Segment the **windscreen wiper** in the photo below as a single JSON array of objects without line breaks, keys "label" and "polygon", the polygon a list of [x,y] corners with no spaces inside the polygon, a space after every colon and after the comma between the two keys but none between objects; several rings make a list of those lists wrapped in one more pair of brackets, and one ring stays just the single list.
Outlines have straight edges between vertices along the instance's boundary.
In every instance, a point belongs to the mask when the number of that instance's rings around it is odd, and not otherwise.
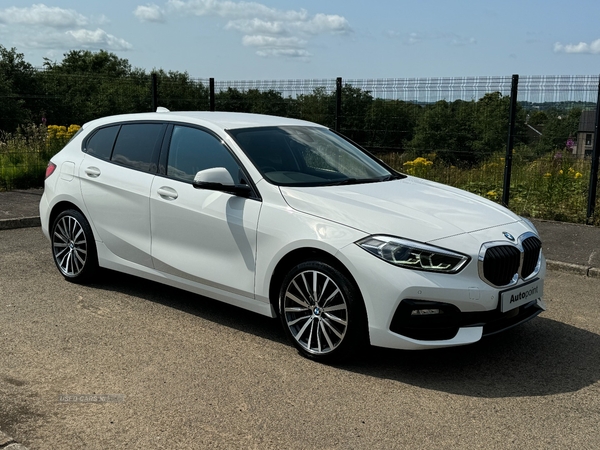
[{"label": "windscreen wiper", "polygon": [[346,179],[335,181],[326,184],[329,186],[333,186],[348,185],[356,184],[371,183],[382,181],[380,178],[358,179],[356,178],[346,178]]}]

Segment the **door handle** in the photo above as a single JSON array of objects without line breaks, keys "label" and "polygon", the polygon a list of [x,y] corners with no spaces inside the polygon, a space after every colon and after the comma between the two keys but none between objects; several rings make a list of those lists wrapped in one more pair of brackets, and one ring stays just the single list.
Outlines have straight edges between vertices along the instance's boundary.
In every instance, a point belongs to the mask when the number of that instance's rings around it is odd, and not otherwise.
[{"label": "door handle", "polygon": [[96,178],[100,176],[101,172],[97,167],[89,167],[85,169],[85,173],[90,177],[92,178]]},{"label": "door handle", "polygon": [[174,200],[178,198],[178,193],[174,189],[169,187],[164,186],[159,188],[158,188],[157,192],[160,197],[166,200]]}]

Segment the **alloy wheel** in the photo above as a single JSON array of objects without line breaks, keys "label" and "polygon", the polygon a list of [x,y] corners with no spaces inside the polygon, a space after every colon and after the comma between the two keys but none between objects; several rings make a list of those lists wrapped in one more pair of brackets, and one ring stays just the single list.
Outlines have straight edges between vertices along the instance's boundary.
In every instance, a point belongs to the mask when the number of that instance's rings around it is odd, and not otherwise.
[{"label": "alloy wheel", "polygon": [[88,244],[85,232],[80,222],[74,217],[69,215],[65,215],[58,220],[53,230],[52,243],[53,252],[56,263],[63,275],[70,277],[76,277],[81,274],[85,267],[88,255]]},{"label": "alloy wheel", "polygon": [[285,323],[296,342],[306,351],[314,355],[324,355],[334,350],[343,342],[348,326],[348,307],[346,299],[342,291],[333,279],[324,273],[317,270],[307,270],[297,274],[288,284],[283,299],[283,311]]}]

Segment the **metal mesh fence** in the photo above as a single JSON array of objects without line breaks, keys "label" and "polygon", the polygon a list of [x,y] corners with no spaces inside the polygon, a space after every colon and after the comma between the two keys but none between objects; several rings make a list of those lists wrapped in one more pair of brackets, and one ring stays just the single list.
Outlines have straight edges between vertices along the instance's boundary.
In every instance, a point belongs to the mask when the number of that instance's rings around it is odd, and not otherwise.
[{"label": "metal mesh fence", "polygon": [[[277,115],[307,120],[334,128],[374,153],[396,169],[466,189],[496,201],[502,199],[510,104],[511,76],[399,79],[343,79],[339,93],[337,79],[238,80],[214,82],[214,93],[209,90],[211,79],[194,79],[182,73],[158,73],[154,92],[151,76],[143,73],[126,77],[58,74],[40,71],[35,89],[17,98],[2,98],[6,102],[16,102],[26,106],[29,116],[19,113],[19,108],[1,110],[0,128],[7,130],[13,125],[29,122],[62,125],[81,124],[95,118],[112,114],[151,111],[154,104],[173,110],[203,110],[234,111]],[[593,130],[585,129],[597,106],[598,76],[531,76],[519,78],[510,203],[512,210],[531,216],[565,220],[584,221],[591,171],[590,157],[594,139]],[[19,187],[34,180],[39,184],[51,150],[35,143],[31,126],[14,133],[14,125],[10,133],[4,132],[0,139],[0,189]],[[338,94],[341,99],[341,109],[337,104]],[[18,136],[20,145],[13,144]]]},{"label": "metal mesh fence", "polygon": [[592,141],[586,146],[585,117],[595,117],[599,81],[597,76],[532,76],[519,79],[518,101],[524,112],[524,124],[517,134],[513,157],[510,204],[512,209],[522,214],[559,220],[585,222],[590,183]]}]

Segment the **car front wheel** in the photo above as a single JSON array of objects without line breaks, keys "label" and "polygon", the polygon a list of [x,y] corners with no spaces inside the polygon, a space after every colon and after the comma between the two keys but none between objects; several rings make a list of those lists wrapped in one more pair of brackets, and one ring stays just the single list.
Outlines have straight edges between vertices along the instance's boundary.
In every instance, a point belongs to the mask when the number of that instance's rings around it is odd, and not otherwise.
[{"label": "car front wheel", "polygon": [[98,268],[96,249],[91,228],[84,216],[79,211],[73,210],[66,210],[59,214],[52,225],[51,234],[52,252],[55,263],[60,272],[68,281],[77,282],[81,282],[88,281]]},{"label": "car front wheel", "polygon": [[317,261],[306,261],[294,267],[285,278],[280,289],[279,304],[281,321],[288,337],[300,352],[306,357],[323,362],[332,362],[342,360],[362,349],[366,343],[366,316],[359,292],[352,282],[342,273],[330,265]]}]

